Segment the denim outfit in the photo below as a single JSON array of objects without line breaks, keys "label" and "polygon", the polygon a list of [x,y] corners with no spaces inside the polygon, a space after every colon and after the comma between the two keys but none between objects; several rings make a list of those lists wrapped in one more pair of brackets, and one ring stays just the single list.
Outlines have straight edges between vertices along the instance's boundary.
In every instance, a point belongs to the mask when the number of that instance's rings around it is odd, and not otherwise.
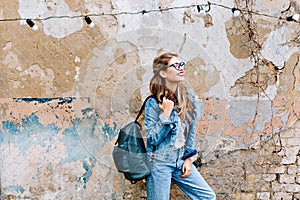
[{"label": "denim outfit", "polygon": [[[171,180],[177,184],[190,198],[194,200],[198,199],[207,200],[215,200],[216,198],[214,193],[206,182],[197,170],[193,164],[191,175],[185,178],[181,178],[184,159],[189,158],[196,154],[197,152],[193,147],[196,128],[196,107],[194,97],[192,91],[187,88],[188,97],[194,105],[194,116],[187,115],[188,119],[193,119],[190,125],[187,120],[181,122],[185,124],[185,131],[184,131],[186,142],[182,148],[178,149],[174,148],[179,125],[179,119],[177,110],[174,108],[170,116],[170,121],[167,117],[161,110],[156,99],[151,97],[146,103],[145,112],[145,124],[147,139],[147,152],[152,163],[153,167],[150,175],[147,180],[146,186],[147,192],[147,200],[169,200],[170,196],[170,188]],[[153,154],[153,148],[155,145],[155,151]]]}]

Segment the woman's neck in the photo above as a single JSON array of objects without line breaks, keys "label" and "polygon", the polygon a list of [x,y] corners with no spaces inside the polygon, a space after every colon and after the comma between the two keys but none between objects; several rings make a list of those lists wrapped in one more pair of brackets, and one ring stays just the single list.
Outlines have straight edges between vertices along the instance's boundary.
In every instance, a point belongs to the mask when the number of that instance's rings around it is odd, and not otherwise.
[{"label": "woman's neck", "polygon": [[166,82],[166,87],[169,89],[175,94],[176,91],[178,86],[178,83],[174,83]]}]

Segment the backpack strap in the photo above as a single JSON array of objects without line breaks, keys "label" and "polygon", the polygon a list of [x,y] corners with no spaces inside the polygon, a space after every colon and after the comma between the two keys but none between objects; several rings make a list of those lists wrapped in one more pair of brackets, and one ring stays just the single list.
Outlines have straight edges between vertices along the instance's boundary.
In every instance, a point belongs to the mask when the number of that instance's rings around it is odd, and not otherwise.
[{"label": "backpack strap", "polygon": [[154,95],[151,95],[149,96],[144,100],[143,105],[142,105],[138,114],[135,120],[135,122],[136,122],[139,123],[137,122],[139,118],[143,112],[144,108],[145,110],[146,103],[149,99],[153,97],[154,98],[156,99]]},{"label": "backpack strap", "polygon": [[[140,117],[143,112],[144,108],[145,110],[146,102],[151,98],[155,98],[156,102],[157,100],[155,96],[156,95],[151,95],[149,96],[144,100],[143,105],[142,105],[138,114],[135,120],[135,122],[141,126],[138,122],[139,117]],[[156,150],[156,146],[151,146],[153,147],[152,150],[152,154],[151,158],[153,161],[154,157],[154,154]]]}]

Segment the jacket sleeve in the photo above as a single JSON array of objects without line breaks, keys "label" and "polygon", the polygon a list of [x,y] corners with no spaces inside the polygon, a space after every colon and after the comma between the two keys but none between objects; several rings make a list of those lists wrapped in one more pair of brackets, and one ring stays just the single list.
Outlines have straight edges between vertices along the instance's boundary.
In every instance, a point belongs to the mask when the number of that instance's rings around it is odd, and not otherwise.
[{"label": "jacket sleeve", "polygon": [[188,132],[187,135],[185,147],[185,151],[183,157],[183,159],[189,158],[197,154],[197,150],[194,149],[194,145],[195,135],[197,127],[197,110],[194,93],[193,92],[190,88],[187,88],[187,91],[188,97],[193,104],[194,109],[193,112],[193,116],[189,115],[188,114],[188,118],[192,120],[192,122],[189,126]]},{"label": "jacket sleeve", "polygon": [[172,131],[176,126],[174,122],[167,120],[167,118],[164,114],[164,113],[160,114],[160,109],[157,102],[155,98],[151,98],[146,102],[145,111],[145,121],[144,121],[146,132],[147,137],[152,145],[156,146],[156,145],[160,144],[163,140],[169,133],[169,132],[173,133],[177,133],[174,131]]}]

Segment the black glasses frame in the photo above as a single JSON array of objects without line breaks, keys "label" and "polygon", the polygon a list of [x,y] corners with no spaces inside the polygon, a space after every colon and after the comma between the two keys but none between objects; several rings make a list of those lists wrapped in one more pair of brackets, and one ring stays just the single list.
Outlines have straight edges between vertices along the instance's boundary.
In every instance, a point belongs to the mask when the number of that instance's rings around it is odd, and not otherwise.
[{"label": "black glasses frame", "polygon": [[172,67],[173,67],[177,70],[184,69],[186,63],[184,62],[180,62],[178,63],[174,63],[168,66],[167,68]]}]

